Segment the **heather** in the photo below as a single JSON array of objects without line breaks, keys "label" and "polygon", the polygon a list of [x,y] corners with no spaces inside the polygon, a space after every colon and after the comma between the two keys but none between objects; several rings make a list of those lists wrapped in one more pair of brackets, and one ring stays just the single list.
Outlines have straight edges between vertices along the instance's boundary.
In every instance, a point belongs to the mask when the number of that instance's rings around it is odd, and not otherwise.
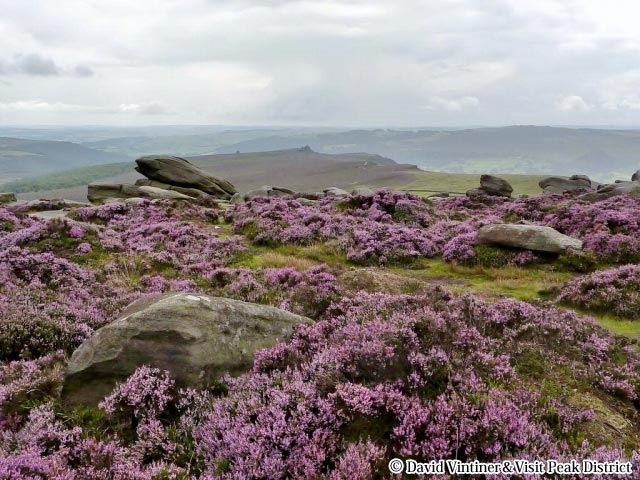
[{"label": "heather", "polygon": [[232,221],[236,232],[244,234],[256,245],[307,245],[334,241],[349,261],[355,264],[410,264],[422,258],[440,257],[449,262],[490,266],[525,265],[538,261],[539,257],[523,251],[482,252],[478,256],[473,245],[478,228],[489,223],[520,223],[548,226],[583,241],[585,253],[606,264],[624,264],[640,259],[639,227],[636,219],[640,200],[625,196],[614,197],[594,204],[583,202],[569,196],[549,195],[511,200],[502,197],[488,197],[478,200],[462,197],[443,198],[434,203],[412,195],[382,190],[371,196],[352,196],[345,200],[322,199],[317,205],[303,205],[295,199],[270,199],[258,198],[237,207],[225,215]]},{"label": "heather", "polygon": [[595,272],[568,282],[559,292],[558,299],[571,305],[595,311],[613,312],[618,316],[634,319],[640,318],[640,266],[633,264]]},{"label": "heather", "polygon": [[[218,387],[210,392],[179,391],[165,372],[143,366],[101,403],[100,433],[83,431],[76,418],[64,423],[46,403],[31,410],[26,419],[7,421],[0,448],[4,452],[3,469],[34,472],[34,478],[103,478],[107,471],[116,478],[162,478],[172,472],[179,478],[371,478],[385,475],[385,463],[391,457],[449,458],[491,460],[510,458],[627,458],[616,436],[602,436],[597,419],[602,413],[575,402],[576,398],[593,394],[616,402],[630,410],[640,394],[640,356],[633,346],[572,313],[537,307],[510,299],[491,304],[470,296],[457,297],[437,288],[422,296],[362,294],[335,303],[317,323],[300,329],[289,342],[261,352],[250,373],[237,378],[226,377]],[[551,371],[557,371],[568,384],[561,386],[548,379],[541,390],[538,382]]]},{"label": "heather", "polygon": [[[145,199],[134,206],[119,202],[76,209],[68,219],[45,221],[0,208],[0,457],[0,478],[67,479],[182,479],[389,478],[386,462],[393,458],[482,460],[522,459],[631,459],[640,470],[640,353],[637,340],[612,334],[595,320],[575,313],[569,307],[636,318],[639,286],[636,250],[638,200],[620,196],[591,205],[558,195],[521,199],[444,198],[436,203],[406,194],[382,190],[373,195],[326,198],[311,206],[296,199],[258,199],[225,209]],[[205,389],[179,388],[168,373],[148,365],[139,368],[96,407],[67,408],[59,399],[67,359],[76,347],[138,298],[176,291],[203,293],[274,306],[310,317],[314,322],[299,328],[291,339],[258,353],[251,371],[237,377],[226,377]],[[556,256],[474,245],[477,228],[494,222],[519,222],[550,226],[584,241],[586,253]],[[509,273],[530,288],[533,277],[563,279],[558,291],[530,291],[531,303],[508,298],[512,281],[501,278]],[[343,280],[383,271],[382,284]],[[395,293],[381,293],[385,283],[398,282]]]}]

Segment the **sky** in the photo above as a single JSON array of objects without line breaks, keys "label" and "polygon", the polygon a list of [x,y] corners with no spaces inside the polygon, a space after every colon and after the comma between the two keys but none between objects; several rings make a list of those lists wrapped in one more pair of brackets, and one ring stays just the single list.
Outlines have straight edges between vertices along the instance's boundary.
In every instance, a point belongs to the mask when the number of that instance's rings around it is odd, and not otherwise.
[{"label": "sky", "polygon": [[278,125],[390,127],[534,124],[539,125],[640,125],[640,4],[637,0],[250,0],[0,0],[0,125],[128,125],[195,124]]}]

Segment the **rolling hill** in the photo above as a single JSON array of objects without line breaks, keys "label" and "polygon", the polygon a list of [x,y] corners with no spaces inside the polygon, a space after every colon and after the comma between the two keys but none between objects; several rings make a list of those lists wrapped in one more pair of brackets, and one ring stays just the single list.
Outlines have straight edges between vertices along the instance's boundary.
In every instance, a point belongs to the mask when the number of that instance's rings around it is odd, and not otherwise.
[{"label": "rolling hill", "polygon": [[35,140],[6,137],[0,137],[0,180],[8,180],[54,172],[58,172],[72,168],[92,166],[123,161],[127,158],[121,155],[88,148],[75,143],[63,141],[51,141]]},{"label": "rolling hill", "polygon": [[494,173],[570,175],[576,173],[588,174],[601,181],[611,180],[618,177],[626,178],[640,166],[640,130],[628,130],[580,129],[530,126],[513,126],[494,128],[480,128],[460,130],[425,130],[411,131],[389,130],[362,130],[325,133],[295,137],[275,136],[253,139],[222,147],[219,152],[263,150],[288,147],[295,142],[307,144],[317,151],[325,153],[340,153],[350,151],[365,151],[391,157],[400,162],[413,163],[427,170],[464,173]]},{"label": "rolling hill", "polygon": [[189,156],[213,153],[257,152],[290,149],[305,145],[320,153],[332,154],[356,152],[367,152],[392,158],[398,162],[415,164],[426,170],[465,173],[555,174],[560,175],[587,174],[600,181],[609,181],[615,178],[626,178],[640,166],[640,130],[553,127],[539,126],[510,126],[506,127],[457,129],[453,128],[431,129],[371,129],[349,130],[303,128],[267,128],[220,130],[165,131],[161,133],[146,132],[142,135],[119,138],[109,138],[83,143],[88,147],[132,157],[152,152]]},{"label": "rolling hill", "polygon": [[[415,165],[398,164],[389,158],[363,153],[329,155],[315,152],[307,147],[293,149],[245,154],[225,154],[190,157],[191,161],[205,170],[230,181],[242,192],[268,184],[285,186],[297,190],[315,190],[334,185],[347,188],[359,185],[387,186],[392,187],[412,182],[418,169]],[[0,189],[22,193],[21,198],[62,197],[81,200],[86,198],[86,184],[92,181],[123,183],[133,182],[142,176],[134,170],[134,161],[70,170],[56,174],[24,179],[0,185]]]},{"label": "rolling hill", "polygon": [[[419,195],[445,191],[459,193],[478,186],[480,177],[476,174],[428,172],[408,164],[398,164],[387,158],[363,153],[335,155],[321,154],[305,148],[243,154],[226,154],[191,157],[191,161],[210,173],[229,180],[242,192],[267,184],[279,185],[301,191],[314,191],[330,186],[336,186],[347,189],[362,186],[411,191]],[[53,198],[67,198],[80,201],[86,200],[86,184],[92,181],[107,183],[131,183],[142,176],[135,171],[133,161],[71,170],[60,173],[14,181],[0,186],[0,190],[18,191],[20,199]],[[501,176],[512,184],[516,195],[522,194],[533,195],[541,192],[538,183],[542,176],[506,174]]]}]

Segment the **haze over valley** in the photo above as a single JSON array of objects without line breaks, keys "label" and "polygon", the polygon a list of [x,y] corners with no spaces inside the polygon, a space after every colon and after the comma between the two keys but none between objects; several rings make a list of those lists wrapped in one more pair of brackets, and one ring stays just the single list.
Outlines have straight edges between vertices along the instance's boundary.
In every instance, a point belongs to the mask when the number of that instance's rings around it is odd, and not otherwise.
[{"label": "haze over valley", "polygon": [[[318,153],[335,156],[332,163],[344,161],[341,156],[362,153],[387,157],[388,163],[411,164],[425,171],[474,174],[568,175],[585,174],[598,181],[604,182],[626,177],[640,166],[640,130],[521,126],[461,129],[365,129],[355,130],[300,128],[235,128],[195,126],[166,127],[141,128],[69,127],[48,128],[0,127],[0,177],[4,182],[75,170],[66,176],[67,187],[74,179],[82,184],[92,180],[106,179],[128,170],[125,164],[141,155],[161,153],[189,157],[218,154],[255,153],[251,158],[263,162],[274,162],[272,168],[281,168],[280,158],[273,153],[263,155],[259,153],[286,150],[294,151],[305,146]],[[233,166],[234,156],[225,159],[223,173],[258,172],[236,157],[237,165]],[[298,171],[305,186],[310,187],[303,165],[298,169],[290,170],[289,179]],[[323,180],[340,184],[340,171],[336,170],[332,178],[330,167]],[[409,183],[399,179],[391,184],[398,186]],[[254,179],[268,180],[263,172]],[[29,191],[24,181],[19,191]],[[368,183],[366,175],[356,183]],[[309,158],[301,156],[300,163],[308,162]],[[24,138],[6,137],[19,134]],[[36,177],[31,184],[41,183]],[[32,189],[43,191],[42,185]],[[324,157],[317,157],[320,166]]]}]

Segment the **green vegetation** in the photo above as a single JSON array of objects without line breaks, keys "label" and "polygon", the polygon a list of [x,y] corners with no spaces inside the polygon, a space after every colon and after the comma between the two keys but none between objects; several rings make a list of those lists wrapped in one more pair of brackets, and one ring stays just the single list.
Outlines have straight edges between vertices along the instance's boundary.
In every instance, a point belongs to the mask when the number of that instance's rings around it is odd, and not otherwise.
[{"label": "green vegetation", "polygon": [[[468,190],[479,187],[480,174],[431,172],[417,171],[413,172],[413,179],[408,183],[395,185],[392,187],[401,190],[408,190],[416,194],[421,196],[439,192],[464,193]],[[500,177],[508,181],[514,189],[513,195],[536,195],[542,193],[538,183],[545,176],[535,175],[521,175],[499,174]]]},{"label": "green vegetation", "polygon": [[6,183],[0,184],[0,190],[18,193],[45,191],[72,187],[80,185],[84,185],[94,181],[120,174],[129,172],[133,169],[131,162],[124,162],[88,167],[84,167],[46,175],[15,180]]}]

